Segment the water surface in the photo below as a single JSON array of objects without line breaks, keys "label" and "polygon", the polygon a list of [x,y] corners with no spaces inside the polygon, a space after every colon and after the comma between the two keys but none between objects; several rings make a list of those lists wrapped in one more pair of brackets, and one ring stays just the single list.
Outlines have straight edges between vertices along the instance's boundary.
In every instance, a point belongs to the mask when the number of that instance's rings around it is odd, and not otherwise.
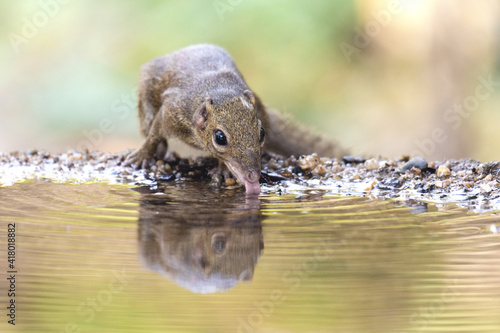
[{"label": "water surface", "polygon": [[[0,188],[1,252],[2,263],[7,263],[7,224],[16,224],[16,326],[7,325],[8,281],[0,281],[2,312],[1,331],[15,332],[421,332],[500,332],[500,235],[495,233],[500,221],[495,213],[475,214],[454,206],[439,206],[417,202],[380,201],[366,197],[339,197],[320,191],[306,191],[283,195],[267,194],[247,199],[242,190],[222,190],[194,182],[160,184],[151,188],[97,183],[75,185],[31,181]],[[4,275],[8,268],[2,264]]]}]

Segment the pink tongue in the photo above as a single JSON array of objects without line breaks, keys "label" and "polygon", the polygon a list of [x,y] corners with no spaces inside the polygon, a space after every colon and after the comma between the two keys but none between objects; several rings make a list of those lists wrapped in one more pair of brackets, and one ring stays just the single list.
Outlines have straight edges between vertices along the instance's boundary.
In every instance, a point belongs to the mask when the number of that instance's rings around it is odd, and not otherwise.
[{"label": "pink tongue", "polygon": [[259,194],[261,191],[259,182],[251,183],[247,181],[245,181],[245,185],[246,193],[249,194]]}]

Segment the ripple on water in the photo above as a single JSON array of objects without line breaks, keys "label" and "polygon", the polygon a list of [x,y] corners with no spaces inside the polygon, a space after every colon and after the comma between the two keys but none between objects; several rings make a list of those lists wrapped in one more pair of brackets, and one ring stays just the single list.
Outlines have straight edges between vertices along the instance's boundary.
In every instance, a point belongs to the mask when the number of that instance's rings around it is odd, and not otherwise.
[{"label": "ripple on water", "polygon": [[[206,183],[185,182],[157,184],[152,187],[137,187],[97,183],[73,185],[32,181],[0,188],[0,221],[16,223],[19,307],[17,328],[37,332],[64,332],[66,326],[90,332],[102,331],[123,332],[151,331],[276,332],[416,332],[424,330],[446,332],[497,332],[500,328],[500,247],[498,235],[491,230],[500,222],[495,213],[475,214],[453,205],[440,206],[414,201],[385,201],[362,197],[338,197],[321,190],[262,195],[258,198],[246,198],[241,190],[230,191],[213,188]],[[6,293],[1,293],[0,303],[7,304]],[[6,238],[1,236],[0,245],[5,248]],[[0,289],[7,290],[3,281]]]}]

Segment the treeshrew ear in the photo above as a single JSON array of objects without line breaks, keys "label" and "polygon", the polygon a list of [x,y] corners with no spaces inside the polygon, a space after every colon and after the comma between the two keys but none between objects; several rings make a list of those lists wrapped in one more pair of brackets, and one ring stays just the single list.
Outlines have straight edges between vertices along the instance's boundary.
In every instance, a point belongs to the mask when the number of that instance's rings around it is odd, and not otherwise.
[{"label": "treeshrew ear", "polygon": [[253,92],[249,90],[246,90],[243,92],[244,96],[245,96],[250,100],[253,105],[255,105],[256,101],[256,97],[254,93]]},{"label": "treeshrew ear", "polygon": [[206,128],[207,121],[208,117],[208,105],[212,104],[211,98],[207,98],[198,108],[194,114],[193,117],[193,122],[197,128],[201,129],[202,130]]}]

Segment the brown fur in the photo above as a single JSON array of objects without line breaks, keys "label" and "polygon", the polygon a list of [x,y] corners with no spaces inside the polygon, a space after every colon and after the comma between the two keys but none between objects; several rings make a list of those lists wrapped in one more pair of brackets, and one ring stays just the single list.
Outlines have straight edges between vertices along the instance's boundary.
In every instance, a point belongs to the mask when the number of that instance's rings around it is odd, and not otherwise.
[{"label": "brown fur", "polygon": [[[141,193],[138,226],[139,255],[144,266],[159,273],[191,291],[204,293],[229,290],[240,281],[252,281],[255,267],[264,247],[262,228],[262,222],[265,218],[259,210],[260,204],[259,200],[241,201],[236,197],[205,194],[195,198],[183,191],[171,194],[174,199],[163,197],[159,199],[145,188],[136,190]],[[182,205],[164,205],[165,201],[183,202]],[[210,200],[198,200],[201,198]]]},{"label": "brown fur", "polygon": [[269,120],[269,134],[264,149],[270,151],[286,156],[295,155],[296,157],[309,154],[316,153],[320,156],[331,157],[343,157],[347,152],[338,145],[335,141],[327,139],[324,135],[318,133],[313,129],[300,124],[289,116],[271,108],[266,108],[266,112]]},{"label": "brown fur", "polygon": [[[155,154],[164,154],[167,147],[167,137],[177,137],[194,147],[210,152],[224,162],[241,182],[254,184],[260,176],[261,165],[260,158],[264,142],[260,142],[260,127],[264,128],[266,135],[266,149],[288,155],[294,154],[298,155],[316,152],[336,154],[335,144],[331,146],[317,143],[318,136],[312,136],[297,125],[293,125],[275,112],[268,112],[258,97],[250,90],[229,54],[224,49],[213,45],[204,44],[187,47],[151,61],[143,66],[139,86],[139,97],[138,108],[142,134],[147,137],[143,146],[128,157],[125,164],[134,164],[139,168],[151,162]],[[221,129],[227,137],[228,144],[222,147],[214,143],[214,133]],[[315,151],[320,148],[328,147],[327,151]]]}]

